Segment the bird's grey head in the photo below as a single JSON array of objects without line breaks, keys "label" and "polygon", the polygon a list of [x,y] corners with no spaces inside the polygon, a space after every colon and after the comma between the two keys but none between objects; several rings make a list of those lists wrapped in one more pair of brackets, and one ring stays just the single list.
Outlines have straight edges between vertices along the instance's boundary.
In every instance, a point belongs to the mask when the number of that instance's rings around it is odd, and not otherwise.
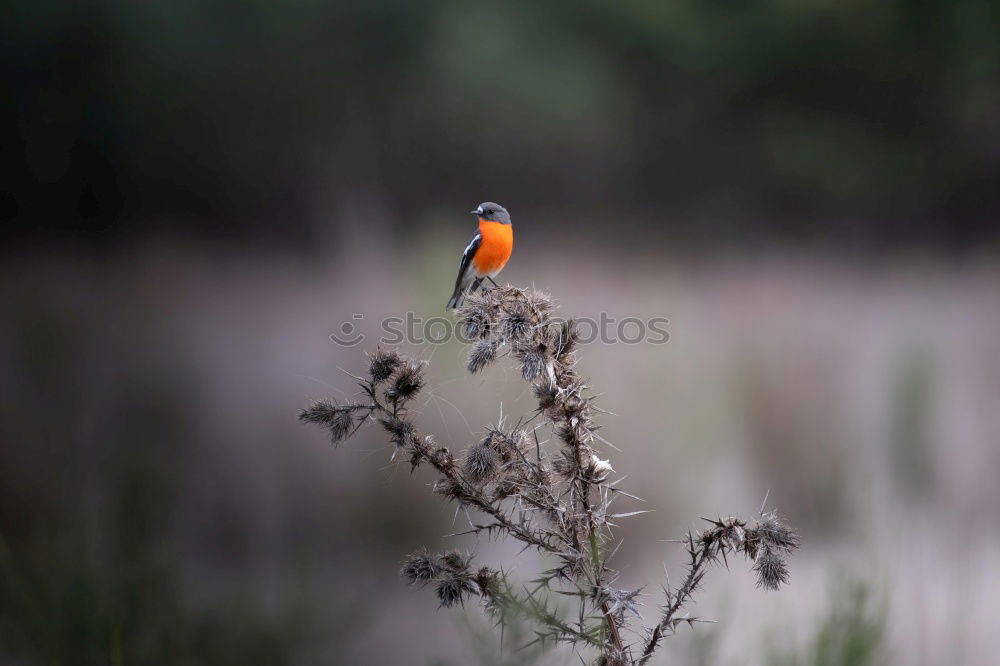
[{"label": "bird's grey head", "polygon": [[488,221],[498,222],[504,224],[511,224],[509,213],[505,208],[494,202],[484,202],[471,212],[481,218]]}]

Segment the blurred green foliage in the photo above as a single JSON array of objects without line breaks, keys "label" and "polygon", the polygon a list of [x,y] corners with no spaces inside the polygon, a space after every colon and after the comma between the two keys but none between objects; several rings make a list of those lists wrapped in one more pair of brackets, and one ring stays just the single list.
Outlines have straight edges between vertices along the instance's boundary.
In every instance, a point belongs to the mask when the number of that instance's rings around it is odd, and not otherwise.
[{"label": "blurred green foliage", "polygon": [[4,164],[0,209],[13,235],[53,228],[135,235],[162,223],[253,238],[267,232],[285,239],[309,237],[361,202],[376,201],[403,219],[405,211],[498,198],[520,209],[557,209],[538,223],[556,228],[571,217],[581,223],[614,212],[619,225],[665,229],[694,238],[735,239],[757,234],[878,244],[928,240],[966,243],[994,235],[1000,172],[1000,5],[989,0],[849,2],[765,0],[732,3],[697,1],[460,2],[456,0],[347,2],[215,2],[11,0],[0,17],[0,71],[6,90],[0,103]]},{"label": "blurred green foliage", "polygon": [[867,581],[857,577],[842,574],[832,586],[832,596],[827,614],[818,624],[813,636],[803,648],[797,650],[789,645],[786,637],[772,639],[771,653],[767,662],[775,666],[874,666],[888,662],[884,647],[885,633],[888,609],[884,594]]}]

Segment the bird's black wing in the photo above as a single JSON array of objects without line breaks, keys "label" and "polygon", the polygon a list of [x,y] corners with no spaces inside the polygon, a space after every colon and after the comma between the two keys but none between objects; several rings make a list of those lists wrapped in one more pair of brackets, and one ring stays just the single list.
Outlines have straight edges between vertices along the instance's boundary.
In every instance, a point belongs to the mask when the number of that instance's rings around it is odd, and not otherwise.
[{"label": "bird's black wing", "polygon": [[482,237],[479,231],[477,230],[463,253],[452,297],[446,307],[450,309],[455,307],[460,304],[465,289],[468,285],[470,274],[470,266],[472,258],[480,247],[482,241]]}]

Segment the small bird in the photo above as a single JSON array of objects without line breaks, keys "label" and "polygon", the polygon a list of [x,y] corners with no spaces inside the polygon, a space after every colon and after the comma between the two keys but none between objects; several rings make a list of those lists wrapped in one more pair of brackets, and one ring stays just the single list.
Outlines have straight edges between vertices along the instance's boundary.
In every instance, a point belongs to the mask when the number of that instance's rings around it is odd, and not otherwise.
[{"label": "small bird", "polygon": [[471,212],[478,216],[478,230],[463,253],[453,294],[446,307],[450,309],[461,306],[467,294],[475,292],[480,286],[484,279],[492,280],[504,267],[511,255],[513,244],[513,232],[509,213],[504,207],[492,202],[484,202]]}]

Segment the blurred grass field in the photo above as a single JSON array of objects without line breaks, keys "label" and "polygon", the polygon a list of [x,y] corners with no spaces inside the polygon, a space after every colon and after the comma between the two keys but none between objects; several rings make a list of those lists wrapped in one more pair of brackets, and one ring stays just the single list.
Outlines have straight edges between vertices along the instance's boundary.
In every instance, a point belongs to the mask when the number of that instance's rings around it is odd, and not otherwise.
[{"label": "blurred grass field", "polygon": [[[374,430],[337,450],[294,419],[305,399],[353,391],[347,371],[363,366],[363,348],[339,349],[327,337],[356,312],[365,312],[361,330],[377,338],[380,317],[410,310],[424,316],[440,316],[449,285],[436,253],[422,249],[397,264],[356,250],[308,261],[279,252],[214,250],[177,243],[157,243],[110,256],[49,252],[8,260],[0,270],[0,440],[0,641],[4,663],[469,663],[485,646],[468,638],[479,617],[432,611],[431,593],[410,591],[396,575],[400,555],[453,531],[453,511],[431,495],[426,477],[389,462],[389,452]],[[617,414],[602,419],[616,469],[655,512],[623,521],[622,586],[654,582],[681,566],[681,551],[667,542],[704,516],[753,512],[765,496],[801,530],[804,546],[792,561],[792,585],[777,595],[758,591],[742,566],[713,574],[695,611],[721,624],[682,630],[664,654],[696,663],[861,664],[987,663],[1000,647],[992,627],[999,590],[997,522],[1000,415],[1000,272],[994,262],[947,263],[914,259],[865,264],[827,257],[768,253],[739,257],[645,258],[619,265],[594,248],[569,248],[573,261],[547,261],[543,246],[521,250],[503,278],[553,292],[566,315],[669,317],[668,345],[586,345],[580,361],[603,407]],[[532,401],[512,369],[494,368],[484,378],[464,373],[464,348],[455,342],[412,350],[430,363],[431,390],[417,422],[451,447],[461,449],[499,416],[530,413]],[[485,561],[514,558],[516,575],[531,576],[535,562],[506,543],[482,543],[477,547]],[[659,598],[652,586],[645,601],[650,617]]]}]

